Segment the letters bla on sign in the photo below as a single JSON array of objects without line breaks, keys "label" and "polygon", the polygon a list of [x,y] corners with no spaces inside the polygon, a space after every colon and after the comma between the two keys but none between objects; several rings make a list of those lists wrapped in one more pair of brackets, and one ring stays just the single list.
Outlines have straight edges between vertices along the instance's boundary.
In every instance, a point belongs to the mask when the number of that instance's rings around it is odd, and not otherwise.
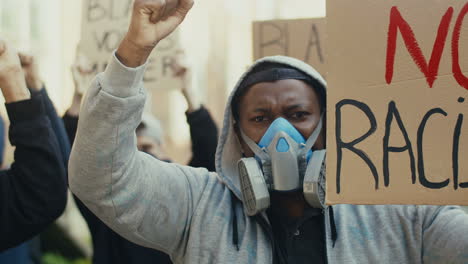
[{"label": "letters bla on sign", "polygon": [[[83,10],[80,51],[91,60],[96,73],[102,72],[105,68],[112,52],[117,48],[121,40],[127,32],[133,6],[133,0],[83,0]],[[171,66],[176,55],[177,50],[179,49],[178,32],[175,32],[157,46],[156,50],[150,58],[145,76],[145,87],[152,89],[179,89],[182,85],[180,80],[173,78],[173,74]]]},{"label": "letters bla on sign", "polygon": [[262,58],[266,56],[283,55],[293,57],[304,61],[315,67],[322,75],[326,76],[325,60],[325,37],[326,23],[325,18],[314,18],[310,19],[281,20],[259,21],[253,23],[254,56],[254,60]]},{"label": "letters bla on sign", "polygon": [[327,42],[329,74],[327,150],[327,203],[332,204],[346,203],[361,204],[452,204],[468,205],[468,126],[464,120],[468,113],[468,0],[397,0],[393,1],[377,0],[329,0],[327,4],[328,42]]}]

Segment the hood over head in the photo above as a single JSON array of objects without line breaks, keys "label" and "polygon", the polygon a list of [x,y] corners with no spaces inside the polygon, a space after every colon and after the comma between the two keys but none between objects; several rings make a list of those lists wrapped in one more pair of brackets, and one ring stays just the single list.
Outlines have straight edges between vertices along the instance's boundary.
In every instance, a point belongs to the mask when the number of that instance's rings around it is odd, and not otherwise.
[{"label": "hood over head", "polygon": [[233,89],[226,105],[222,130],[219,141],[216,154],[216,169],[219,179],[236,195],[239,200],[242,200],[237,162],[242,158],[242,149],[234,128],[235,120],[232,109],[233,99],[244,92],[239,90],[251,87],[251,78],[249,78],[252,74],[258,72],[263,66],[274,65],[273,68],[279,68],[294,69],[299,71],[309,77],[318,87],[313,86],[321,98],[321,100],[325,100],[326,92],[326,82],[320,74],[312,67],[304,62],[290,57],[282,56],[274,56],[270,57],[266,57],[255,62],[244,74]]}]

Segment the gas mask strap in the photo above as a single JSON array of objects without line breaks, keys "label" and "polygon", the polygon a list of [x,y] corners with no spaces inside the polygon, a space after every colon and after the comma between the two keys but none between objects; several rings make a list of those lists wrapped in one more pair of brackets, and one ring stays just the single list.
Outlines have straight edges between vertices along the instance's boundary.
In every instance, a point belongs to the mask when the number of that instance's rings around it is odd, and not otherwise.
[{"label": "gas mask strap", "polygon": [[266,152],[261,148],[251,139],[245,134],[241,128],[238,130],[240,130],[241,136],[244,141],[256,155],[260,157],[261,159],[266,160],[268,159],[268,156]]},{"label": "gas mask strap", "polygon": [[311,136],[308,138],[302,150],[302,152],[306,153],[312,148],[319,136],[322,129],[323,119],[323,115],[322,115],[318,124]]}]

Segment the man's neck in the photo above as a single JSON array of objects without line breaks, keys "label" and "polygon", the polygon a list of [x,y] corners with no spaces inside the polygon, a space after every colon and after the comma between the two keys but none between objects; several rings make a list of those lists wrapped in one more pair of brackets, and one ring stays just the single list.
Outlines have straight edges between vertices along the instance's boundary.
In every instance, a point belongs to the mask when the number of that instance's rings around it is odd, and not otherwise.
[{"label": "man's neck", "polygon": [[271,206],[270,206],[275,214],[284,216],[288,218],[299,218],[303,216],[305,210],[308,206],[303,196],[303,192],[285,193],[272,192],[271,195]]}]

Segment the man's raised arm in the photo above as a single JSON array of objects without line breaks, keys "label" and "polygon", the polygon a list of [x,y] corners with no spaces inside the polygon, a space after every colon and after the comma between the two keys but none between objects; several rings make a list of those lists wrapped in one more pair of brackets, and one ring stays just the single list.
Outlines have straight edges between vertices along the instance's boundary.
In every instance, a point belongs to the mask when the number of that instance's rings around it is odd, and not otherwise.
[{"label": "man's raised arm", "polygon": [[87,93],[81,109],[78,129],[69,164],[69,174],[70,188],[87,206],[109,226],[128,239],[136,243],[161,250],[171,254],[178,249],[183,247],[182,239],[189,231],[188,224],[208,178],[208,172],[159,161],[148,155],[137,151],[135,131],[140,122],[145,100],[145,93],[142,82],[146,62],[151,52],[161,39],[167,36],[181,23],[193,4],[193,0],[136,0],[129,30],[104,73],[98,75]]}]

